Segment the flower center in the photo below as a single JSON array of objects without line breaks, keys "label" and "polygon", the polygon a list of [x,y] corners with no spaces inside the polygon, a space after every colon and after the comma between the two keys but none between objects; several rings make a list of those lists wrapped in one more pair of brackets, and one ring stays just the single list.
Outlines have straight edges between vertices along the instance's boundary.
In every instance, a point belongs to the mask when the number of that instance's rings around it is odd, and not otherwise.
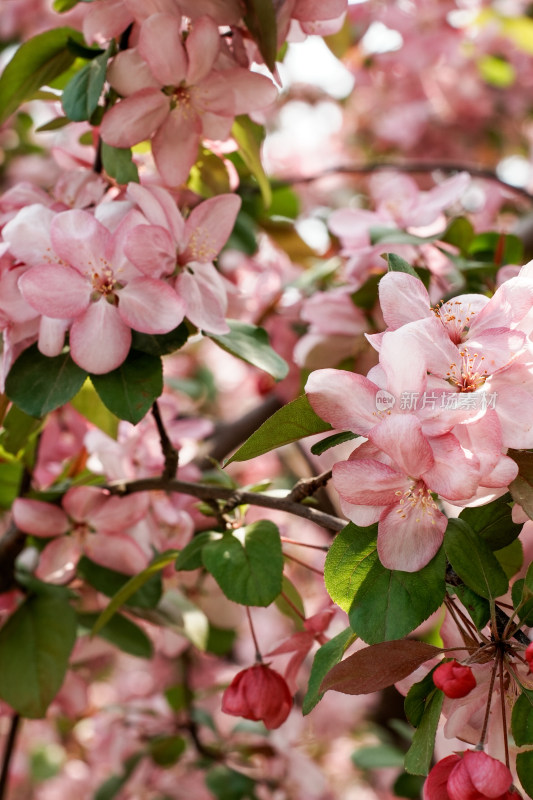
[{"label": "flower center", "polygon": [[439,511],[431,493],[423,481],[420,480],[412,483],[408,490],[403,491],[399,490],[395,492],[399,499],[399,507],[396,512],[402,519],[406,519],[408,515],[416,514],[415,521],[420,522],[423,515],[429,515],[431,520],[431,524],[435,524],[435,511]]},{"label": "flower center", "polygon": [[441,304],[438,304],[431,309],[435,315],[441,322],[445,328],[448,335],[455,344],[459,344],[469,329],[472,317],[475,313],[470,304],[466,305],[459,300],[451,300]]},{"label": "flower center", "polygon": [[448,382],[457,387],[460,392],[474,392],[484,384],[488,376],[488,372],[483,367],[484,356],[479,356],[476,352],[471,356],[466,348],[460,351],[461,361],[459,364],[453,362],[450,366],[450,370],[446,374],[446,378]]}]

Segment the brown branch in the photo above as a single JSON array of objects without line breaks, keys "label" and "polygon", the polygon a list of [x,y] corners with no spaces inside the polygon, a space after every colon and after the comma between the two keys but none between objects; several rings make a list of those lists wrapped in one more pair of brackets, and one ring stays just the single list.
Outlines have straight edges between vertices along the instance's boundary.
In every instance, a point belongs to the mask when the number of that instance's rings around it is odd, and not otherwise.
[{"label": "brown branch", "polygon": [[21,719],[19,713],[14,713],[12,717],[8,736],[6,740],[3,757],[1,773],[0,774],[0,800],[4,800],[9,778],[9,772],[11,760],[14,753],[16,739]]},{"label": "brown branch", "polygon": [[287,497],[287,500],[295,502],[300,502],[304,499],[312,496],[321,488],[325,486],[332,476],[332,470],[328,470],[315,477],[309,478],[302,478],[296,483]]},{"label": "brown branch", "polygon": [[262,493],[244,491],[212,485],[201,484],[172,479],[159,477],[135,480],[130,482],[118,481],[102,486],[114,495],[125,496],[138,492],[156,490],[160,490],[190,495],[206,501],[215,500],[225,501],[230,509],[240,505],[253,505],[286,512],[306,519],[328,530],[337,532],[346,526],[347,521],[313,508],[288,499]]},{"label": "brown branch", "polygon": [[171,442],[162,420],[157,399],[153,404],[151,409],[159,434],[162,452],[164,456],[164,467],[162,475],[163,479],[171,479],[175,478],[178,466],[179,458],[178,452]]},{"label": "brown branch", "polygon": [[317,174],[304,176],[291,176],[280,178],[279,183],[290,185],[314,182],[323,178],[341,174],[346,175],[365,175],[384,170],[394,170],[405,173],[418,174],[437,171],[448,172],[458,172],[465,171],[474,177],[476,177],[494,182],[519,195],[529,202],[533,202],[533,194],[523,188],[511,185],[502,179],[494,172],[487,168],[461,163],[441,161],[402,162],[386,161],[372,162],[362,165],[341,165],[329,168]]}]

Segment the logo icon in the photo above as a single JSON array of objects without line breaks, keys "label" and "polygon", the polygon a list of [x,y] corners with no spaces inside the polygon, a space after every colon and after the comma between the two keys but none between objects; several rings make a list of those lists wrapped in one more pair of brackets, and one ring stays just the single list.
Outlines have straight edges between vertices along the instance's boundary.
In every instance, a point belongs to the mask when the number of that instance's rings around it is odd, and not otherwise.
[{"label": "logo icon", "polygon": [[391,410],[395,404],[396,398],[392,394],[385,390],[381,389],[377,392],[375,400],[377,410],[381,412],[385,412]]}]

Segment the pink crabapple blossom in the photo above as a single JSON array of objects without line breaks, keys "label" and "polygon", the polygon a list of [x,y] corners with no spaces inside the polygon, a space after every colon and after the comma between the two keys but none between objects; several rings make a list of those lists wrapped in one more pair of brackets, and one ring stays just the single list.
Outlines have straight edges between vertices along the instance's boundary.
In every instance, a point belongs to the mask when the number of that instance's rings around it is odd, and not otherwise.
[{"label": "pink crabapple blossom", "polygon": [[266,664],[256,664],[251,667],[244,669],[235,676],[223,695],[222,704],[222,709],[225,713],[256,721],[261,720],[268,729],[275,729],[284,723],[290,713],[293,703],[293,699],[286,681],[281,675]]},{"label": "pink crabapple blossom", "polygon": [[200,142],[204,137],[222,141],[229,137],[235,116],[269,106],[278,95],[274,85],[268,78],[233,64],[220,69],[217,62],[220,50],[220,35],[216,24],[208,15],[195,20],[183,44],[180,18],[164,13],[150,15],[141,25],[138,46],[118,54],[109,68],[109,82],[124,97],[105,114],[100,128],[102,139],[113,147],[128,148],[146,139],[151,139],[153,156],[162,179],[168,186],[177,186],[185,181],[196,159]]},{"label": "pink crabapple blossom", "polygon": [[[106,373],[116,368],[125,360],[131,345],[131,329],[146,333],[166,333],[175,328],[183,319],[185,308],[183,302],[168,284],[160,280],[143,275],[124,256],[124,239],[128,234],[130,219],[125,216],[113,233],[87,211],[74,209],[56,214],[40,206],[33,205],[21,210],[4,228],[3,235],[14,255],[29,267],[20,277],[18,283],[21,292],[30,307],[42,315],[39,342],[40,351],[49,356],[58,355],[63,348],[65,331],[69,328],[71,356],[79,366],[94,374]],[[33,236],[28,240],[28,231],[34,226]]]}]

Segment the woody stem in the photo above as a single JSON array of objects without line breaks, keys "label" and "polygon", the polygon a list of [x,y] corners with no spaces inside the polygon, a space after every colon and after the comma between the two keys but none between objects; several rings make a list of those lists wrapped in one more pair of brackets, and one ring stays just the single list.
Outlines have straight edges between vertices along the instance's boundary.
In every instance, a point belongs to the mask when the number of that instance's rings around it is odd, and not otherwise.
[{"label": "woody stem", "polygon": [[254,626],[253,624],[249,607],[247,605],[246,610],[247,616],[253,641],[256,653],[255,652],[256,662],[262,662],[263,660],[262,655],[260,650],[255,632]]},{"label": "woody stem", "polygon": [[495,659],[494,666],[491,675],[490,683],[488,691],[487,706],[481,736],[476,748],[478,750],[483,750],[487,734],[488,725],[490,713],[492,696],[498,665],[498,659]]}]

